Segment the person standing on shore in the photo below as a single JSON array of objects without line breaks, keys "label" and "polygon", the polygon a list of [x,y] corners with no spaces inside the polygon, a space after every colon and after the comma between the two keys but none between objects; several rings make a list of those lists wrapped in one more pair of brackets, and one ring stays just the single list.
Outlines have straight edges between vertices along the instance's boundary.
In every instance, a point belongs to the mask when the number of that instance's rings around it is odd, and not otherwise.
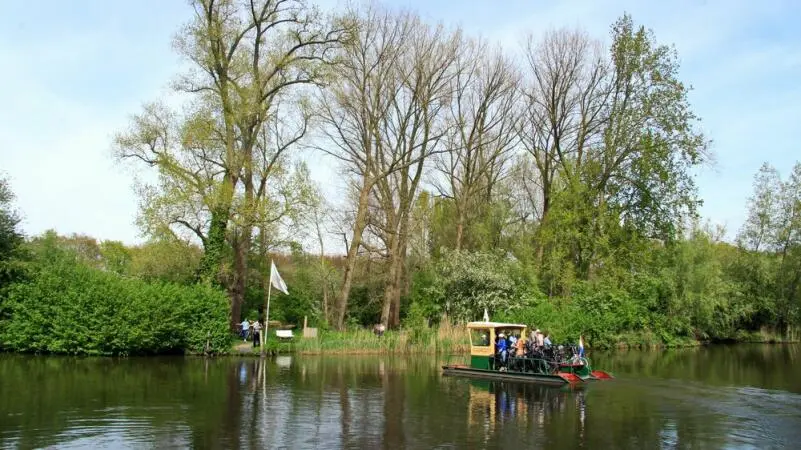
[{"label": "person standing on shore", "polygon": [[246,319],[241,322],[241,337],[243,338],[243,342],[246,342],[249,336],[249,331],[250,325],[249,321]]},{"label": "person standing on shore", "polygon": [[253,331],[252,333],[253,337],[253,347],[256,347],[260,345],[260,332],[262,328],[262,327],[259,321],[258,320],[253,323],[252,327]]}]

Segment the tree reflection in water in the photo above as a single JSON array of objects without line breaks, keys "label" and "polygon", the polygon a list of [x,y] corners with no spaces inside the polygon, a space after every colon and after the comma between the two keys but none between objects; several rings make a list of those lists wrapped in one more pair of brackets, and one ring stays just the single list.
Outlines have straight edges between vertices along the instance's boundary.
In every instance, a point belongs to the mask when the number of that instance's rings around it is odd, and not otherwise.
[{"label": "tree reflection in water", "polygon": [[480,432],[483,444],[489,444],[497,430],[499,424],[510,422],[519,430],[537,429],[541,435],[545,433],[547,419],[550,414],[564,415],[568,408],[573,407],[577,412],[577,431],[583,446],[586,405],[583,388],[545,386],[536,384],[470,380],[469,385],[469,400],[468,433]]},{"label": "tree reflection in water", "polygon": [[98,359],[0,356],[0,447],[115,447],[158,448],[175,446],[201,448],[549,448],[664,448],[791,447],[801,440],[801,402],[797,347],[741,346],[658,353],[632,352],[593,356],[619,375],[613,382],[596,382],[576,391],[533,384],[489,382],[441,375],[441,362],[427,357],[286,357],[262,359],[144,358]]}]

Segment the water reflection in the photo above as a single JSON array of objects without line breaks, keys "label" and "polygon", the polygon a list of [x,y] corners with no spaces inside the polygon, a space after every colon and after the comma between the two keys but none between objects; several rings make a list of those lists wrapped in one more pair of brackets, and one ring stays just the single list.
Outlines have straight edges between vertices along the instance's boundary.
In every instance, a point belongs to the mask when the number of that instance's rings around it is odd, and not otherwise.
[{"label": "water reflection", "polygon": [[642,351],[636,350],[607,353],[596,353],[593,357],[593,364],[616,373],[627,374],[635,374],[639,377],[652,377],[676,379],[687,379],[717,386],[752,386],[770,389],[779,389],[801,394],[801,345],[795,344],[782,345],[741,344],[728,346],[714,346],[658,351]]},{"label": "water reflection", "polygon": [[733,357],[704,350],[662,353],[662,359],[645,352],[595,356],[619,375],[614,382],[599,382],[576,390],[528,384],[492,382],[442,376],[438,361],[428,358],[328,357],[283,357],[261,360],[170,358],[91,359],[0,356],[0,447],[31,448],[54,446],[71,448],[168,447],[220,448],[262,447],[275,448],[572,448],[787,448],[801,440],[801,396],[794,389],[799,372],[784,358],[797,358],[797,351],[774,346],[777,356],[758,348],[737,350]]},{"label": "water reflection", "polygon": [[469,381],[469,401],[468,432],[477,433],[485,445],[495,438],[495,433],[507,423],[511,426],[521,429],[533,428],[540,435],[545,435],[546,421],[549,415],[564,415],[569,407],[575,409],[579,442],[583,444],[586,410],[585,391],[580,388],[543,386],[531,384],[483,381]]}]

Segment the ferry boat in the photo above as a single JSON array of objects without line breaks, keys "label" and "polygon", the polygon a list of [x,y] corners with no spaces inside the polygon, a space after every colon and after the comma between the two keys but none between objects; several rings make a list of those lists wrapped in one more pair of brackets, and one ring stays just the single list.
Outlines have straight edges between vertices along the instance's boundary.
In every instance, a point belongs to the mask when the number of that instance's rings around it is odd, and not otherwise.
[{"label": "ferry boat", "polygon": [[558,385],[568,384],[579,384],[593,380],[606,380],[614,378],[611,374],[600,370],[593,370],[588,358],[571,346],[553,345],[546,349],[535,349],[522,355],[508,355],[505,361],[496,352],[496,341],[499,336],[517,336],[525,341],[527,334],[527,326],[522,324],[504,323],[484,321],[467,323],[471,338],[470,364],[449,364],[442,366],[443,374],[507,381],[531,382]]}]

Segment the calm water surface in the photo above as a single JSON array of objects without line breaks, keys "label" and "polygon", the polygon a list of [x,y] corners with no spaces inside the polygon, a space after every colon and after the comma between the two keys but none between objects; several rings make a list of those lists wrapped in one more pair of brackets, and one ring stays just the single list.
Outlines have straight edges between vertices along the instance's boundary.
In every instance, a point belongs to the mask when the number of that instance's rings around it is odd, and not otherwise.
[{"label": "calm water surface", "polygon": [[0,355],[0,448],[187,448],[536,448],[639,448],[801,448],[801,345],[744,345],[661,352],[630,352],[590,355],[596,367],[612,371],[619,378],[574,390],[517,384],[486,382],[442,376],[439,367],[443,359],[420,357],[279,357],[264,361],[249,359],[154,358],[88,359]]}]

